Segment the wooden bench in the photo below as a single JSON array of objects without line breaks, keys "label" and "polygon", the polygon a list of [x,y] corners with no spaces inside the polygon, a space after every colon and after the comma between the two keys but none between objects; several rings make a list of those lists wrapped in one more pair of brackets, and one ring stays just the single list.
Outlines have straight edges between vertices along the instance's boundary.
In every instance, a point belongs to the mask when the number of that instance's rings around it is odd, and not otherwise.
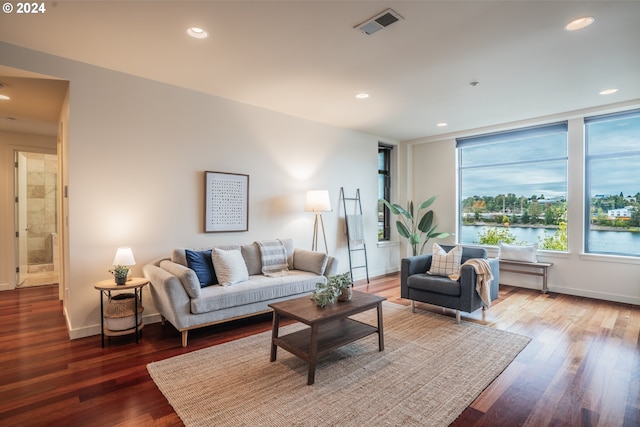
[{"label": "wooden bench", "polygon": [[[500,271],[518,273],[538,276],[543,278],[542,292],[546,294],[548,290],[548,268],[552,266],[552,263],[534,262],[528,262],[507,260],[499,259]],[[507,266],[509,268],[503,268],[503,265]]]}]

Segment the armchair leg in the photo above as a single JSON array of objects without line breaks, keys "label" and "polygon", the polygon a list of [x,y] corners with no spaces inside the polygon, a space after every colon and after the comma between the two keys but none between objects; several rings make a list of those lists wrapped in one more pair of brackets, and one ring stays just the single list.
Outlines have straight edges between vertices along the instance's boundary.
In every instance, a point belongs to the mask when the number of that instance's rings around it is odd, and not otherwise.
[{"label": "armchair leg", "polygon": [[459,325],[461,320],[460,315],[461,317],[460,313],[460,310],[456,310],[456,321]]},{"label": "armchair leg", "polygon": [[413,300],[411,301],[412,313],[415,313],[415,301]]}]

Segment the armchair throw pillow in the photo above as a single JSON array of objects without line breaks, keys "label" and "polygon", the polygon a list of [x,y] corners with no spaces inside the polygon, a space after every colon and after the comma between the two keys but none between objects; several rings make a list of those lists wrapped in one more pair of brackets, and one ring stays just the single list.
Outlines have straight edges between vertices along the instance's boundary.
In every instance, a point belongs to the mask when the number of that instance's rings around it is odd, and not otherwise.
[{"label": "armchair throw pillow", "polygon": [[427,273],[432,275],[447,276],[458,273],[460,267],[462,255],[462,246],[458,245],[456,246],[447,253],[441,246],[434,242],[432,256],[431,267]]}]

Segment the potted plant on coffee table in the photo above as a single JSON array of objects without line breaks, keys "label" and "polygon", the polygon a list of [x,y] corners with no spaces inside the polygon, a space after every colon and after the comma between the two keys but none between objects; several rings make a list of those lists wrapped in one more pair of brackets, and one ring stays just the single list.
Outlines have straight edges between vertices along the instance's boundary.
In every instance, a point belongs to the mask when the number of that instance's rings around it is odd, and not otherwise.
[{"label": "potted plant on coffee table", "polygon": [[312,298],[318,306],[323,307],[329,304],[333,304],[337,301],[347,301],[351,299],[353,282],[350,273],[349,272],[341,274],[333,275],[329,276],[326,284],[322,283],[316,284],[316,290],[312,293]]}]

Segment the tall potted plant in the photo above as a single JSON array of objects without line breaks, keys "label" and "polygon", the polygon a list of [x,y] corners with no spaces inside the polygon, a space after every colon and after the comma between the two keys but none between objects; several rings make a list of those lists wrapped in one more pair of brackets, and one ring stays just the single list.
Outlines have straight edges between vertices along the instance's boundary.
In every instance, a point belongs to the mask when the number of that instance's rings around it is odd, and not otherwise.
[{"label": "tall potted plant", "polygon": [[433,219],[434,215],[433,210],[428,210],[424,213],[420,213],[434,203],[436,196],[434,196],[419,205],[418,209],[414,217],[414,205],[412,200],[408,201],[407,210],[397,204],[392,204],[382,198],[380,201],[385,204],[394,215],[398,215],[399,219],[396,222],[396,228],[401,236],[407,238],[412,249],[413,256],[421,254],[425,246],[430,239],[443,238],[447,237],[451,234],[447,232],[436,232],[437,225],[433,225]]}]

